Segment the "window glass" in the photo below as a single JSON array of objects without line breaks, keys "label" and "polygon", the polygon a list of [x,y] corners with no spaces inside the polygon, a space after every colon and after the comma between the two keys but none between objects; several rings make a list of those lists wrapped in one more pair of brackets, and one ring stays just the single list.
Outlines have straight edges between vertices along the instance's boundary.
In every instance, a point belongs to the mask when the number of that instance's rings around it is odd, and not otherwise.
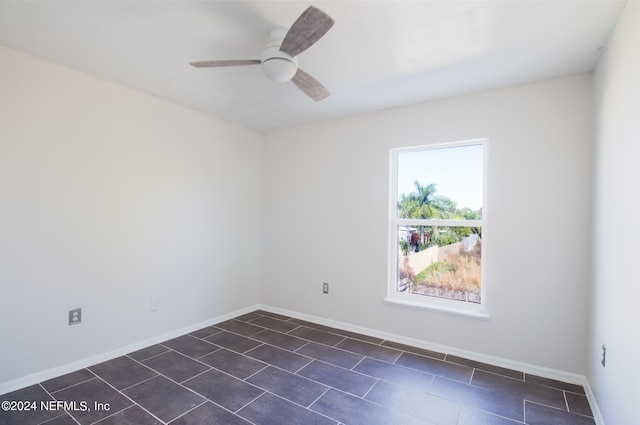
[{"label": "window glass", "polygon": [[427,301],[435,299],[467,304],[482,305],[484,300],[482,248],[484,223],[483,211],[484,191],[484,141],[475,141],[469,143],[401,150],[393,152],[392,193],[391,233],[393,258],[391,262],[393,271],[390,275],[390,295],[400,294]]}]

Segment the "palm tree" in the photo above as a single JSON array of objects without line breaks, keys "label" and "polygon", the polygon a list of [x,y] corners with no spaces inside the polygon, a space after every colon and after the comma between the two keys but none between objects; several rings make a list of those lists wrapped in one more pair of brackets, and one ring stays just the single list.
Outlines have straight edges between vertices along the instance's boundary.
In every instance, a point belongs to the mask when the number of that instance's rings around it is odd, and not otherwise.
[{"label": "palm tree", "polygon": [[[448,218],[455,209],[455,203],[447,198],[440,196],[435,196],[437,191],[435,182],[424,186],[417,181],[414,181],[415,191],[406,195],[403,193],[400,198],[398,205],[399,218],[427,219],[432,218]],[[424,226],[420,226],[420,240],[424,241]],[[433,231],[434,236],[438,234],[438,228],[434,226]],[[416,253],[419,247],[416,244]]]},{"label": "palm tree", "polygon": [[400,218],[413,218],[417,219],[442,218],[446,215],[446,211],[443,207],[442,202],[436,202],[435,194],[437,191],[435,182],[424,186],[416,180],[414,183],[416,190],[406,195],[403,193],[400,198],[398,205],[398,210]]}]

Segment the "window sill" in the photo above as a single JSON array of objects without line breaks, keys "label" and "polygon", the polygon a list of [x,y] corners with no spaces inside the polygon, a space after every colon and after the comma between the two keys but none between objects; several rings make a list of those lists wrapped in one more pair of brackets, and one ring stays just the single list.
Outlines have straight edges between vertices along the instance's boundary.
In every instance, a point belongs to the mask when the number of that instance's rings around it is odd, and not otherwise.
[{"label": "window sill", "polygon": [[408,307],[428,310],[441,312],[456,315],[469,317],[484,320],[490,320],[490,315],[483,310],[477,309],[458,308],[453,306],[441,304],[433,302],[418,301],[410,299],[397,298],[389,296],[383,299],[384,303],[404,306]]}]

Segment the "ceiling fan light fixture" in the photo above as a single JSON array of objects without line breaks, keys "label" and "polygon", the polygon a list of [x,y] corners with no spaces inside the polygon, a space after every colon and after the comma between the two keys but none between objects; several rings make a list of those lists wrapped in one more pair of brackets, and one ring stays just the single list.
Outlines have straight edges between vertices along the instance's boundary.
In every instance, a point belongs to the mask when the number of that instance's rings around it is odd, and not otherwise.
[{"label": "ceiling fan light fixture", "polygon": [[313,6],[309,6],[298,18],[288,30],[282,27],[273,27],[268,31],[269,42],[263,49],[261,59],[243,59],[217,60],[190,62],[192,66],[201,68],[249,65],[261,65],[264,73],[270,80],[281,83],[292,81],[294,85],[314,101],[325,99],[330,93],[322,84],[309,74],[298,68],[297,56],[318,41],[334,25],[334,20],[321,10]]},{"label": "ceiling fan light fixture", "polygon": [[274,58],[269,58],[262,61],[262,68],[267,77],[272,80],[280,83],[290,81],[297,72],[297,64],[293,61],[286,58],[278,57],[272,57]]},{"label": "ceiling fan light fixture", "polygon": [[[297,58],[293,57],[286,53],[280,50],[281,40],[272,39],[268,45],[263,49],[261,61],[263,70],[267,77],[273,81],[283,83],[291,80],[297,71]],[[275,30],[279,29],[276,26],[270,33],[271,37],[278,34]]]}]

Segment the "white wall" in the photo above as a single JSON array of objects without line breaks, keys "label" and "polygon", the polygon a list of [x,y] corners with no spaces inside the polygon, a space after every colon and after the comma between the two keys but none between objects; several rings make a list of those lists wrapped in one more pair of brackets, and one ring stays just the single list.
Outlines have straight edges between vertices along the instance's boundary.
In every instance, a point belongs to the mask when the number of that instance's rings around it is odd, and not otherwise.
[{"label": "white wall", "polygon": [[[0,306],[2,338],[0,345],[0,383],[103,353],[258,303],[260,294],[260,247],[262,135],[88,76],[0,46]],[[77,307],[83,308],[82,325],[67,326],[67,310]],[[158,297],[160,310],[150,313],[150,298]]]},{"label": "white wall", "polygon": [[[635,224],[640,208],[638,185],[640,178],[640,125],[638,118],[640,101],[640,2],[627,2],[615,31],[596,70],[596,179],[593,287],[591,329],[589,351],[588,378],[596,396],[601,413],[607,424],[640,424],[640,334],[639,330],[640,322],[640,282],[638,278],[638,230]],[[607,361],[605,369],[600,364],[601,344],[607,345]]]},{"label": "white wall", "polygon": [[[268,305],[470,351],[583,375],[586,367],[586,359],[591,218],[592,112],[592,79],[590,74],[538,82],[271,133],[265,135],[263,273],[262,302]],[[389,148],[480,138],[489,137],[487,226],[483,254],[487,255],[488,321],[384,304],[387,281]],[[331,283],[330,295],[321,295],[322,281]]]}]

